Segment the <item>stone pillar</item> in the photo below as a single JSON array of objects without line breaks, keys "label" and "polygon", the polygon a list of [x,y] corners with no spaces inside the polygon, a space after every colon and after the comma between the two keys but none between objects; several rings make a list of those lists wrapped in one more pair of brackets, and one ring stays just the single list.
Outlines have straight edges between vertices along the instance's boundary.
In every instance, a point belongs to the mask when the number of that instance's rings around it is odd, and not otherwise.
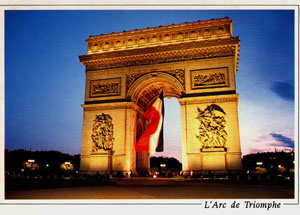
[{"label": "stone pillar", "polygon": [[150,154],[146,152],[137,152],[137,164],[136,169],[138,173],[139,176],[143,176],[142,175],[149,172],[150,170]]},{"label": "stone pillar", "polygon": [[[93,174],[97,172],[104,175],[106,171],[112,170],[113,174],[117,174],[117,172],[121,172],[125,174],[131,171],[135,174],[136,166],[136,154],[135,150],[136,134],[136,120],[137,114],[140,110],[136,105],[131,102],[114,102],[116,103],[102,104],[95,104],[83,105],[84,111],[83,129],[80,172],[84,173]],[[95,122],[96,115],[107,114],[112,118],[113,130],[113,142],[112,151],[103,149],[95,150],[94,147],[95,145],[91,137],[93,133],[93,126]]]},{"label": "stone pillar", "polygon": [[[210,171],[226,173],[228,171],[237,171],[241,169],[241,155],[237,112],[238,94],[233,94],[231,95],[224,95],[200,97],[184,98],[179,99],[181,107],[182,123],[182,154],[183,170],[185,173],[191,171],[198,173],[205,171]],[[200,140],[202,138],[196,138],[199,134],[200,121],[197,119],[199,111],[203,111],[211,105],[216,105],[224,110],[225,114],[225,130],[227,134],[225,147],[205,147],[204,139]],[[211,139],[215,138],[212,134]]]},{"label": "stone pillar", "polygon": [[183,99],[178,99],[181,109],[181,126],[182,132],[181,130],[181,135],[182,141],[181,139],[182,149],[182,170],[184,175],[186,175],[190,172],[188,163],[187,146],[187,126],[188,128],[187,121],[187,109],[186,104]]}]

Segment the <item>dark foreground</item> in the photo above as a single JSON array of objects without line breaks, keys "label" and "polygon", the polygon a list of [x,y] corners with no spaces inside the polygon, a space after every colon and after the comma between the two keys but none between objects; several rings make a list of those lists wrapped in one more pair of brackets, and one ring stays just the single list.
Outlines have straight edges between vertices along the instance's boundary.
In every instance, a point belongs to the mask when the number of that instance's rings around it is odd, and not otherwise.
[{"label": "dark foreground", "polygon": [[6,187],[5,199],[253,199],[281,199],[294,198],[294,187],[293,183],[284,181],[231,181],[219,180],[215,181],[211,180],[210,181],[173,177],[175,178],[121,178],[114,178],[110,180],[104,180],[86,181],[85,183],[72,181],[66,182],[41,184],[37,185],[33,183],[22,184],[23,187],[11,184]]}]

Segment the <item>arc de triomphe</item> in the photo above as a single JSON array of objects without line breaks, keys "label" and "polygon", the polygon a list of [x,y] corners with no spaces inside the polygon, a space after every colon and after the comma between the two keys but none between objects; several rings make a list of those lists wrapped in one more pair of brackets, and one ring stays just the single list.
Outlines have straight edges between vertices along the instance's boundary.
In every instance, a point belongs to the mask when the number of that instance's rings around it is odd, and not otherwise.
[{"label": "arc de triomphe", "polygon": [[239,44],[239,37],[232,37],[232,21],[227,17],[223,19],[204,21],[136,30],[89,37],[87,54],[80,57],[80,62],[86,66],[86,77],[85,100],[82,106],[84,110],[82,142],[80,171],[90,174],[110,172],[134,173],[149,169],[149,154],[142,152],[136,153],[135,146],[137,140],[146,127],[146,122],[143,117],[143,112],[154,102],[163,88],[165,97],[174,97],[178,99],[181,108],[182,150],[183,172],[203,173],[210,171],[225,173],[229,171],[234,172],[241,169],[241,156],[237,106],[239,96],[236,92],[235,76],[237,71]]}]

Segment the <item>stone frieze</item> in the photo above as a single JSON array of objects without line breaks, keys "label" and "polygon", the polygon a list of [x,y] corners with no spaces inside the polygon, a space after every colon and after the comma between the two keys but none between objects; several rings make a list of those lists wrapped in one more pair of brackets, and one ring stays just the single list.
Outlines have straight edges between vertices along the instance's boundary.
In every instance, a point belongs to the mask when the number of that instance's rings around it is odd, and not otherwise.
[{"label": "stone frieze", "polygon": [[155,64],[168,63],[182,61],[186,61],[202,59],[219,57],[234,56],[235,54],[235,46],[228,46],[230,47],[225,47],[221,49],[216,49],[212,48],[206,49],[199,49],[179,51],[173,51],[164,53],[164,52],[149,54],[142,55],[138,56],[122,57],[117,60],[113,60],[107,59],[99,60],[95,63],[86,65],[86,71],[101,70],[119,68],[125,67],[138,66],[151,65]]},{"label": "stone frieze", "polygon": [[191,71],[191,88],[194,89],[198,89],[212,87],[224,87],[229,86],[228,75],[228,69],[229,68],[225,67],[224,68],[204,69]]},{"label": "stone frieze", "polygon": [[110,79],[90,80],[90,98],[97,97],[109,96],[113,96],[120,95],[121,79],[119,78],[114,78]]}]

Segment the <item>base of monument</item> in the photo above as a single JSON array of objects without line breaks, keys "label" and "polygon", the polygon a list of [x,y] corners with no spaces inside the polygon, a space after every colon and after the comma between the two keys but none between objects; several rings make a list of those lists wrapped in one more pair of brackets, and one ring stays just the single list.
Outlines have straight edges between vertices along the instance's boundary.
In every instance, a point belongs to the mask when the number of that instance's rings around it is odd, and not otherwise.
[{"label": "base of monument", "polygon": [[230,173],[226,170],[191,170],[189,171],[183,171],[183,175],[186,176],[193,176],[198,177],[206,175],[222,175]]},{"label": "base of monument", "polygon": [[217,171],[226,171],[227,167],[226,166],[226,160],[225,155],[226,157],[226,152],[224,151],[208,151],[204,152],[204,151],[201,153],[202,157],[203,170],[206,171],[212,170]]},{"label": "base of monument", "polygon": [[202,179],[204,180],[207,179],[215,179],[213,180],[220,179],[226,180],[233,179],[239,179],[241,174],[241,171],[235,170],[236,171],[224,170],[210,170],[206,171],[202,170],[200,171],[198,170],[194,171],[190,170],[192,171],[183,171],[183,176],[185,176]]},{"label": "base of monument", "polygon": [[202,148],[199,153],[190,153],[186,155],[186,162],[185,160],[186,165],[182,168],[185,175],[191,174],[191,172],[201,175],[205,174],[209,172],[212,172],[216,174],[226,174],[230,172],[240,171],[242,169],[241,160],[241,153],[237,152],[230,152],[225,148]]},{"label": "base of monument", "polygon": [[131,171],[110,171],[106,170],[108,171],[80,171],[80,175],[93,176],[99,175],[100,176],[105,176],[107,177],[111,175],[114,177],[122,177],[131,176],[135,174],[135,172]]},{"label": "base of monument", "polygon": [[200,151],[203,152],[222,152],[226,151],[226,148],[220,148],[222,147],[218,148],[201,148]]}]

